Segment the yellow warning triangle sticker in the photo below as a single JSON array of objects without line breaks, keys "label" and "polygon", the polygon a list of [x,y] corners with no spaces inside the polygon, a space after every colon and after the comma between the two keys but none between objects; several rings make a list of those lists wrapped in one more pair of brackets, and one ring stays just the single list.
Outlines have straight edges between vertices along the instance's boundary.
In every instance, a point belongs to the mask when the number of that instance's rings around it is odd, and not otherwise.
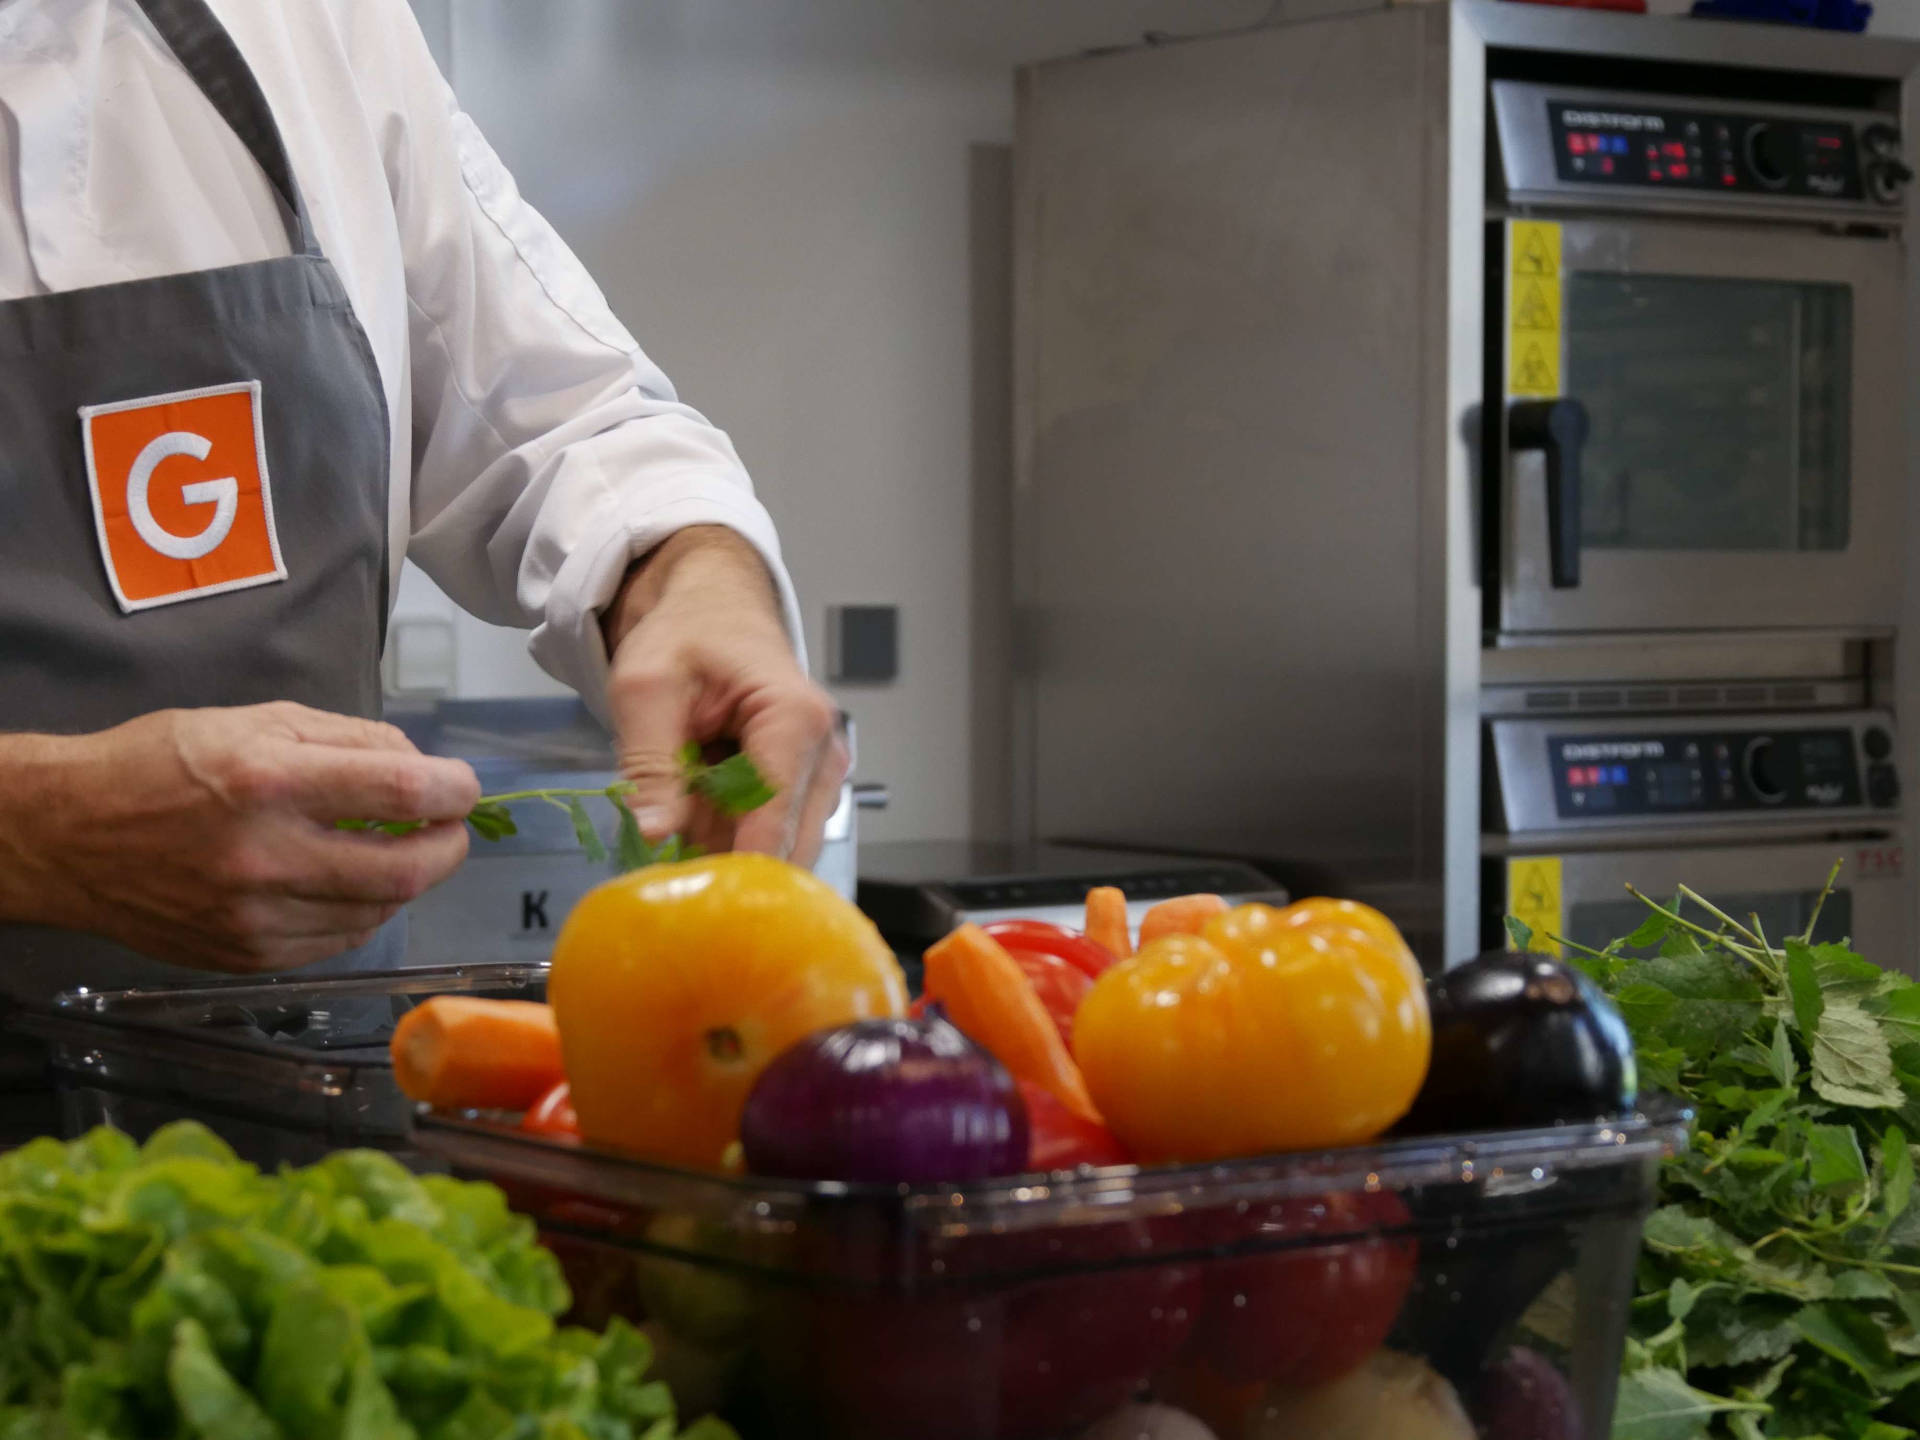
[{"label": "yellow warning triangle sticker", "polygon": [[1561,340],[1563,300],[1561,292],[1562,230],[1555,221],[1509,221],[1508,250],[1511,266],[1507,313],[1508,351],[1510,358],[1508,393],[1519,396],[1550,397],[1561,392]]},{"label": "yellow warning triangle sticker", "polygon": [[1537,340],[1532,340],[1523,345],[1516,354],[1511,389],[1518,394],[1551,396],[1558,393],[1559,383],[1557,356],[1550,353],[1545,344]]},{"label": "yellow warning triangle sticker", "polygon": [[1547,241],[1537,227],[1529,226],[1520,243],[1514,267],[1516,273],[1529,275],[1552,276],[1557,274],[1557,259]]},{"label": "yellow warning triangle sticker", "polygon": [[1564,927],[1562,862],[1558,856],[1517,859],[1508,862],[1508,905],[1510,913],[1533,932],[1529,950],[1558,954],[1559,946],[1549,937],[1559,934]]},{"label": "yellow warning triangle sticker", "polygon": [[1544,281],[1533,279],[1518,283],[1512,322],[1513,329],[1544,332],[1557,332],[1559,328],[1558,306]]}]

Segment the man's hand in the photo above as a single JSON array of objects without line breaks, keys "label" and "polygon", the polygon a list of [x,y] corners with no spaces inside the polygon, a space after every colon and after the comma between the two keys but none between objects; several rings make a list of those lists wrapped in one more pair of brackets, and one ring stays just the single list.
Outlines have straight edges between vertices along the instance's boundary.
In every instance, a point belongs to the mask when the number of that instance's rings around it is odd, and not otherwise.
[{"label": "man's hand", "polygon": [[[247,708],[158,712],[98,734],[70,737],[12,736],[0,743],[0,918],[99,934],[151,957],[197,968],[257,973],[295,968],[365,943],[404,905],[450,874],[467,854],[464,817],[479,797],[479,781],[463,762],[423,756],[392,726],[277,703]],[[337,830],[341,819],[421,821],[426,828],[404,836]]]},{"label": "man's hand", "polygon": [[[766,565],[746,542],[721,527],[697,527],[677,534],[641,562],[603,619],[612,665],[609,691],[623,772],[640,788],[632,801],[641,829],[652,840],[678,833],[711,850],[735,848],[767,852],[808,866],[816,859],[849,765],[834,703],[801,671],[789,642]],[[678,755],[689,740],[703,745],[735,740],[779,793],[769,805],[733,822],[684,794]]]}]

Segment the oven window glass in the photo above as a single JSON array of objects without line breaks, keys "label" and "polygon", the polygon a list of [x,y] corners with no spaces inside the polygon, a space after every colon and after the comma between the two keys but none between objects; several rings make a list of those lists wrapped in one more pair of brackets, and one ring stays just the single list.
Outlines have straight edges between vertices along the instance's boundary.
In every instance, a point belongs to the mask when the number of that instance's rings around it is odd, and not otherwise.
[{"label": "oven window glass", "polygon": [[[1722,910],[1743,920],[1757,912],[1765,935],[1778,947],[1785,937],[1803,935],[1819,892],[1815,890],[1711,897]],[[1648,915],[1644,903],[1631,899],[1572,903],[1568,913],[1569,940],[1598,950],[1615,939],[1631,934]],[[1850,938],[1853,921],[1850,891],[1836,888],[1822,907],[1813,937],[1815,943],[1837,943]],[[1657,946],[1627,954],[1649,955],[1657,952]]]},{"label": "oven window glass", "polygon": [[1583,463],[1582,545],[1594,549],[1833,551],[1848,545],[1852,294],[1845,285],[1571,273],[1565,291],[1566,392],[1587,405],[1593,427]]}]

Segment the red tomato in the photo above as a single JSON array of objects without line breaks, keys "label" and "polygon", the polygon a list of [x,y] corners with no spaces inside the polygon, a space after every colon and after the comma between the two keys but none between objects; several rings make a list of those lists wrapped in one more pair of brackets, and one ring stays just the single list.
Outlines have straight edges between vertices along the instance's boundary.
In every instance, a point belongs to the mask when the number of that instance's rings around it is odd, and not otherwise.
[{"label": "red tomato", "polygon": [[1077,1115],[1065,1107],[1052,1093],[1025,1081],[1018,1082],[1027,1107],[1030,1133],[1029,1168],[1038,1171],[1070,1170],[1082,1165],[1111,1166],[1131,1163],[1131,1156],[1109,1130]]},{"label": "red tomato", "polygon": [[1093,980],[1080,968],[1052,954],[1036,950],[1009,948],[1008,952],[1024,974],[1059,1031],[1062,1043],[1071,1048],[1073,1022],[1080,1005],[1093,986]]},{"label": "red tomato", "polygon": [[[1047,952],[1010,947],[1008,954],[1013,958],[1058,1030],[1062,1041],[1070,1050],[1074,1017],[1094,982],[1081,968]],[[908,1017],[923,1020],[933,1002],[923,994],[908,1007]]]},{"label": "red tomato", "polygon": [[763,1352],[774,1386],[797,1403],[807,1431],[845,1440],[896,1440],[908,1430],[918,1440],[1048,1440],[1075,1431],[1128,1401],[1149,1376],[1178,1353],[1192,1327],[1201,1289],[1195,1267],[1170,1266],[1052,1277],[1016,1286],[931,1287],[918,1294],[783,1293],[763,1314]]},{"label": "red tomato", "polygon": [[[1235,1238],[1239,1242],[1290,1244],[1297,1248],[1219,1261],[1206,1267],[1206,1296],[1191,1353],[1204,1358],[1225,1381],[1239,1384],[1268,1381],[1291,1386],[1312,1386],[1340,1378],[1378,1349],[1392,1329],[1414,1280],[1418,1245],[1407,1236],[1366,1237],[1368,1230],[1405,1226],[1411,1218],[1403,1204],[1392,1194],[1344,1194],[1283,1201],[1250,1218],[1256,1228]],[[1306,1242],[1314,1235],[1361,1236],[1316,1246]]]},{"label": "red tomato", "polygon": [[1081,970],[1091,979],[1097,979],[1118,961],[1112,952],[1081,934],[1063,927],[1042,921],[1016,919],[990,923],[983,928],[1008,949],[1034,951],[1054,956]]},{"label": "red tomato", "polygon": [[545,1093],[523,1116],[519,1127],[524,1131],[552,1138],[579,1141],[581,1133],[568,1082],[561,1081]]}]

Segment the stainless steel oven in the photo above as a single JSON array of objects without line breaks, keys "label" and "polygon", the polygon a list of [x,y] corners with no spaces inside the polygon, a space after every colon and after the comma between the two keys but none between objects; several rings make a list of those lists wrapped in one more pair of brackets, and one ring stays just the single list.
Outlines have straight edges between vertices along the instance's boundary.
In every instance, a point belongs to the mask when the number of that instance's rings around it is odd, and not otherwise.
[{"label": "stainless steel oven", "polygon": [[[1294,890],[1383,895],[1433,964],[1466,959],[1507,900],[1507,860],[1559,860],[1569,924],[1594,924],[1582,886],[1687,884],[1797,897],[1846,854],[1840,916],[1873,926],[1901,858],[1897,805],[1557,816],[1530,830],[1482,803],[1497,738],[1515,721],[1620,729],[1742,720],[1756,735],[1876,711],[1897,716],[1904,753],[1874,761],[1854,731],[1858,784],[1920,767],[1920,661],[1903,563],[1920,511],[1905,417],[1920,412],[1910,220],[1917,211],[1900,140],[1920,130],[1920,46],[1889,40],[1477,0],[1390,6],[1032,66],[1020,75],[1016,174],[1012,786],[1016,838],[1253,857]],[[1547,783],[1544,731],[1527,761]],[[1905,961],[1904,937],[1871,942]]]},{"label": "stainless steel oven", "polygon": [[[1621,719],[1499,720],[1488,726],[1485,940],[1497,942],[1502,917],[1512,913],[1539,929],[1594,948],[1633,931],[1645,911],[1626,887],[1663,901],[1687,885],[1742,921],[1753,915],[1774,942],[1813,928],[1819,940],[1848,940],[1881,965],[1915,974],[1904,872],[1905,856],[1891,717],[1882,711]],[[1836,860],[1843,864],[1832,894],[1819,898]]]},{"label": "stainless steel oven", "polygon": [[1686,630],[1887,629],[1899,619],[1905,481],[1903,375],[1905,279],[1895,115],[1496,81],[1492,89],[1502,199],[1489,230],[1489,412],[1507,419],[1489,432],[1490,628],[1505,636]]}]

